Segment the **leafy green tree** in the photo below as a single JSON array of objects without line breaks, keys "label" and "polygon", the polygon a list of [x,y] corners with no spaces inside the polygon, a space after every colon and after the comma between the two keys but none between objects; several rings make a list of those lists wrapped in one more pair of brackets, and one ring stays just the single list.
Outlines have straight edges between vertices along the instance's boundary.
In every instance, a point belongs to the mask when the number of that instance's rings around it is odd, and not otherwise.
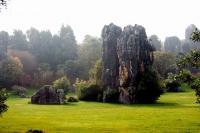
[{"label": "leafy green tree", "polygon": [[99,58],[99,60],[97,60],[95,64],[91,70],[90,71],[90,80],[94,80],[96,82],[94,83],[100,86],[101,84],[102,70],[102,62]]},{"label": "leafy green tree", "polygon": [[5,103],[5,102],[7,99],[7,92],[6,94],[5,89],[0,89],[0,115],[3,115],[1,114],[7,111],[8,107]]},{"label": "leafy green tree", "polygon": [[194,32],[193,31],[191,39],[194,41],[195,41],[199,42],[200,40],[200,31],[196,28]]},{"label": "leafy green tree", "polygon": [[53,51],[52,52],[51,59],[49,63],[51,64],[53,70],[57,70],[56,69],[59,64],[64,64],[62,63],[66,61],[63,57],[62,52],[63,50],[61,44],[61,40],[59,36],[58,35],[54,35],[52,38],[51,50],[52,49]]},{"label": "leafy green tree", "polygon": [[53,72],[52,72],[49,64],[47,63],[40,63],[38,66],[37,70],[34,74],[34,78],[33,85],[37,87],[42,85],[51,84],[52,82],[53,80],[54,82],[54,77]]},{"label": "leafy green tree", "polygon": [[22,50],[8,50],[8,56],[18,57],[23,65],[23,72],[27,74],[32,75],[35,70],[37,69],[37,65],[38,65],[35,57],[31,52]]},{"label": "leafy green tree", "polygon": [[56,89],[64,89],[65,93],[66,94],[69,90],[70,83],[66,76],[64,76],[58,79],[53,82],[53,87]]},{"label": "leafy green tree", "polygon": [[102,51],[102,42],[100,38],[98,38],[88,35],[86,35],[85,38],[79,48],[79,61],[83,69],[82,75],[81,78],[84,79],[88,79],[89,77],[89,70],[93,67],[97,60],[101,58],[102,53],[101,49]]},{"label": "leafy green tree", "polygon": [[26,32],[30,47],[31,52],[35,55],[37,56],[35,57],[40,56],[37,54],[39,54],[38,50],[39,50],[41,44],[40,41],[40,33],[37,29],[33,28],[29,28],[31,29],[27,30],[27,32]]},{"label": "leafy green tree", "polygon": [[26,37],[26,35],[20,30],[14,30],[13,34],[14,35],[10,37],[10,41],[11,39],[10,44],[11,42],[10,47],[13,49],[24,50],[28,50],[29,48],[28,43]]},{"label": "leafy green tree", "polygon": [[62,60],[73,60],[77,59],[77,45],[74,33],[72,29],[69,25],[66,26],[62,25],[60,32],[60,36],[62,48],[63,49],[61,55],[62,53],[63,57]]},{"label": "leafy green tree", "polygon": [[7,50],[9,42],[9,34],[7,32],[3,31],[1,31],[0,34],[0,60],[4,59],[7,55]]},{"label": "leafy green tree", "polygon": [[45,62],[47,63],[51,66],[50,62],[51,60],[52,54],[54,54],[54,49],[52,47],[52,35],[50,31],[44,31],[40,32],[40,47],[39,45],[38,50],[39,54],[38,52],[38,57],[37,57],[39,61],[39,62],[43,63],[41,62]]},{"label": "leafy green tree", "polygon": [[[0,61],[6,57],[7,48],[8,42],[8,33],[6,32],[0,32]],[[0,116],[3,112],[7,111],[8,106],[5,104],[5,102],[7,98],[7,96],[5,92],[1,90],[0,91]],[[3,5],[4,6],[6,7],[7,5],[7,0],[0,0],[0,12]],[[1,81],[1,77],[0,79]]]},{"label": "leafy green tree", "polygon": [[65,74],[69,79],[71,83],[74,83],[77,77],[78,78],[79,77],[81,69],[81,66],[77,60],[67,60],[65,64],[64,63],[64,68]]},{"label": "leafy green tree", "polygon": [[[183,56],[182,57],[178,62],[179,63],[177,63],[180,68],[183,69],[183,68],[188,66],[188,65],[193,67],[198,68],[200,67],[200,49],[195,49],[197,50],[193,50],[189,53]],[[200,82],[200,77],[198,77],[194,80],[193,84],[193,88],[195,89],[197,97],[197,102],[200,103],[200,87],[199,80]],[[197,29],[192,33],[191,38],[194,41],[198,41],[199,43],[200,39],[200,31]]]},{"label": "leafy green tree", "polygon": [[153,65],[154,69],[158,72],[161,77],[165,78],[167,75],[167,73],[171,72],[175,73],[173,72],[176,72],[177,67],[176,66],[176,58],[174,54],[167,52],[161,52],[158,51],[154,52],[154,61]]},{"label": "leafy green tree", "polygon": [[184,55],[183,54],[177,65],[181,68],[189,67],[190,66],[198,68],[200,67],[200,51],[198,50],[193,50],[189,53]]},{"label": "leafy green tree", "polygon": [[23,71],[22,72],[23,66],[20,60],[18,59],[20,58],[14,57],[10,57],[6,59],[2,61],[1,60],[0,67],[0,85],[3,85],[1,86],[0,87],[9,87],[16,83],[18,78],[22,75]]}]

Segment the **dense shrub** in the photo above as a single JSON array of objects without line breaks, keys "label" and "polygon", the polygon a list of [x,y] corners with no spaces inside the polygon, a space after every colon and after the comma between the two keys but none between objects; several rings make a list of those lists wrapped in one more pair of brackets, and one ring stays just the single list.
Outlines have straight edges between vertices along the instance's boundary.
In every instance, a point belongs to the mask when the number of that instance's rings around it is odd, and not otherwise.
[{"label": "dense shrub", "polygon": [[6,112],[8,108],[8,107],[5,103],[6,99],[7,101],[7,96],[8,96],[5,89],[0,89],[0,115],[4,112]]},{"label": "dense shrub", "polygon": [[53,87],[56,89],[64,89],[65,93],[66,94],[69,90],[70,83],[66,76],[64,76],[58,79],[53,82]]},{"label": "dense shrub", "polygon": [[181,82],[185,82],[190,83],[193,79],[191,72],[185,69],[182,70],[182,72],[181,70],[178,76],[178,77]]},{"label": "dense shrub", "polygon": [[67,102],[78,102],[80,100],[75,96],[69,96],[71,97],[67,97]]},{"label": "dense shrub", "polygon": [[182,85],[180,83],[176,81],[171,81],[173,82],[167,82],[166,84],[166,88],[168,92],[181,92],[182,91],[180,87]]},{"label": "dense shrub", "polygon": [[181,86],[181,81],[179,75],[170,73],[169,72],[168,77],[166,80],[166,91],[171,92],[180,92],[183,90],[179,87]]},{"label": "dense shrub", "polygon": [[103,102],[114,103],[118,103],[119,101],[119,90],[117,89],[108,89],[104,91],[103,94]]},{"label": "dense shrub", "polygon": [[102,97],[101,99],[102,95],[102,89],[97,85],[96,85],[89,81],[81,81],[77,80],[75,84],[76,88],[76,90],[78,97],[80,100],[89,101],[101,101]]},{"label": "dense shrub", "polygon": [[133,90],[133,92],[134,96],[133,96],[135,100],[134,102],[137,103],[154,103],[159,97],[163,92],[163,91],[160,86],[158,76],[157,78],[157,73],[155,71],[151,70],[149,70],[147,69],[146,71],[138,75],[137,80],[137,85],[136,89]]},{"label": "dense shrub", "polygon": [[13,87],[12,85],[12,90],[13,94],[21,97],[25,97],[27,92],[27,89],[21,86],[14,85]]}]

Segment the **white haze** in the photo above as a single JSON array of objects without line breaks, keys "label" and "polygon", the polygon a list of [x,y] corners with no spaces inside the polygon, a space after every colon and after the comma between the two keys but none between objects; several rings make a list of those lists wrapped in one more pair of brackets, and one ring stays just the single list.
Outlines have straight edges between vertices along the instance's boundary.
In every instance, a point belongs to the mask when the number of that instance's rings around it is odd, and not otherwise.
[{"label": "white haze", "polygon": [[143,25],[146,29],[148,36],[154,34],[158,35],[164,42],[165,36],[172,36],[176,35],[181,39],[185,38],[184,37],[185,28],[190,24],[194,24],[198,27],[200,27],[199,0],[10,0],[7,9],[3,9],[0,14],[0,31],[3,30],[7,31],[11,34],[13,31],[13,29],[20,29],[24,31],[24,32],[31,27],[34,27],[40,30],[45,30],[49,29],[53,34],[58,33],[59,30],[62,24],[66,25],[67,24],[71,26],[74,31],[77,41],[81,42],[86,34],[100,37],[103,26],[112,22],[119,26],[123,27],[129,24],[133,25],[138,24]]}]

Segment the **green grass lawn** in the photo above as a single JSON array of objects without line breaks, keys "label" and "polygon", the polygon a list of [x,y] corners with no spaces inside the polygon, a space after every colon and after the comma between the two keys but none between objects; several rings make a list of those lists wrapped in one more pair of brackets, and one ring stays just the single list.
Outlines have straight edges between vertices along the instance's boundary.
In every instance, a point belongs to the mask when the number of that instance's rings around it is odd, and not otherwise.
[{"label": "green grass lawn", "polygon": [[69,133],[67,132],[76,133],[83,133],[87,132],[96,133],[109,133],[113,132],[118,133],[129,133],[127,132],[136,133],[200,133],[200,105],[195,103],[196,98],[194,92],[190,92],[178,93],[167,93],[161,96],[161,97],[157,104],[153,104],[133,105],[112,104],[91,102],[82,102],[64,105],[37,105],[27,104],[30,99],[14,98],[9,98],[8,101],[9,108],[8,112],[4,113],[0,120],[0,133],[14,132],[19,133],[17,132],[23,133],[30,129],[41,129],[48,133]]}]

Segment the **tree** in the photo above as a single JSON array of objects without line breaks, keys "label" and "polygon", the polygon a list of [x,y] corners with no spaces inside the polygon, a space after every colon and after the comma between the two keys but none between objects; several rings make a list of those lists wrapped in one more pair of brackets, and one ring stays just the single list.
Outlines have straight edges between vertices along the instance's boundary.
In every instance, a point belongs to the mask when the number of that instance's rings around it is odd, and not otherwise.
[{"label": "tree", "polygon": [[7,92],[6,94],[5,89],[0,89],[0,115],[2,115],[2,113],[7,111],[8,107],[5,103],[5,102],[7,99]]},{"label": "tree", "polygon": [[38,57],[37,57],[39,62],[42,63],[44,62],[49,64],[51,66],[50,62],[51,60],[52,54],[54,54],[54,48],[53,50],[51,46],[52,44],[52,35],[50,31],[44,31],[40,32],[40,47],[39,45],[38,50],[39,54],[38,52]]},{"label": "tree", "polygon": [[9,87],[16,83],[18,79],[22,74],[23,73],[22,68],[23,70],[23,66],[19,58],[15,57],[10,57],[6,59],[5,58],[2,62],[1,60],[0,67],[0,86],[1,84],[0,88],[3,87]]},{"label": "tree", "polygon": [[[185,55],[180,59],[178,63],[177,63],[180,68],[182,69],[187,66],[188,66],[188,65],[193,67],[198,68],[200,67],[200,49],[195,49],[197,50],[193,50],[189,53]],[[194,80],[193,82],[193,86],[191,86],[195,89],[197,98],[197,102],[200,103],[200,76],[197,76]],[[198,41],[199,43],[200,39],[200,32],[197,28],[191,35],[191,39],[194,41]]]},{"label": "tree", "polygon": [[66,26],[62,25],[60,32],[60,36],[62,48],[63,49],[62,53],[63,57],[61,60],[73,60],[77,59],[77,45],[73,30],[72,29],[69,25]]},{"label": "tree", "polygon": [[66,94],[69,90],[70,83],[66,76],[64,76],[58,79],[53,82],[53,87],[56,89],[64,89],[65,93]]},{"label": "tree", "polygon": [[83,71],[81,77],[81,78],[86,79],[90,78],[89,77],[89,71],[95,64],[97,60],[101,58],[102,52],[102,40],[99,38],[94,37],[89,35],[86,35],[85,38],[79,48],[79,54],[78,52],[79,57],[79,61],[83,69]]},{"label": "tree", "polygon": [[9,40],[9,34],[7,32],[3,31],[1,31],[0,34],[0,60],[4,59],[7,55],[7,51]]},{"label": "tree", "polygon": [[26,32],[30,47],[31,52],[35,55],[36,55],[37,58],[38,55],[38,49],[39,49],[41,44],[40,43],[40,33],[37,29],[33,28],[31,28]]},{"label": "tree", "polygon": [[26,37],[26,35],[20,30],[14,30],[13,34],[14,35],[10,37],[11,43],[10,45],[11,49],[26,50],[30,49],[29,48],[28,43]]},{"label": "tree", "polygon": [[37,63],[36,59],[34,55],[28,51],[20,50],[8,50],[8,56],[18,57],[23,65],[23,72],[27,74],[32,75],[33,73],[36,69],[38,64]]},{"label": "tree", "polygon": [[[8,106],[5,104],[5,102],[7,98],[6,93],[4,91],[0,90],[0,116],[3,112],[7,111]],[[5,56],[6,56],[7,47],[7,43],[6,43],[2,42],[2,37],[1,39],[2,35],[2,31],[0,34],[0,62],[4,57]],[[6,7],[7,5],[7,0],[0,0],[0,10],[1,12],[1,7],[4,6]],[[8,34],[5,32],[3,32],[3,37],[6,41],[7,42],[8,38]]]},{"label": "tree", "polygon": [[74,83],[77,77],[78,78],[79,77],[81,69],[81,66],[77,60],[67,60],[65,64],[64,63],[64,68],[65,74],[69,79],[71,83]]},{"label": "tree", "polygon": [[157,51],[161,51],[162,46],[161,42],[157,36],[158,35],[151,35],[149,38],[151,44]]},{"label": "tree", "polygon": [[97,60],[94,66],[93,67],[92,69],[91,67],[89,74],[90,72],[90,80],[94,80],[96,85],[99,85],[100,87],[101,83],[102,71],[102,60],[98,59],[100,60]]},{"label": "tree", "polygon": [[193,31],[191,39],[196,42],[199,42],[200,40],[200,31],[196,28],[194,32]]},{"label": "tree", "polygon": [[158,52],[154,52],[154,61],[153,65],[154,69],[158,72],[161,77],[165,78],[167,75],[167,73],[172,72],[172,73],[176,72],[176,58],[174,54],[172,53],[166,52],[162,52],[156,51]]},{"label": "tree", "polygon": [[39,86],[49,84],[51,84],[55,79],[53,76],[53,72],[52,72],[49,64],[47,63],[40,63],[38,66],[37,70],[34,74],[34,78],[33,85],[35,86]]}]

